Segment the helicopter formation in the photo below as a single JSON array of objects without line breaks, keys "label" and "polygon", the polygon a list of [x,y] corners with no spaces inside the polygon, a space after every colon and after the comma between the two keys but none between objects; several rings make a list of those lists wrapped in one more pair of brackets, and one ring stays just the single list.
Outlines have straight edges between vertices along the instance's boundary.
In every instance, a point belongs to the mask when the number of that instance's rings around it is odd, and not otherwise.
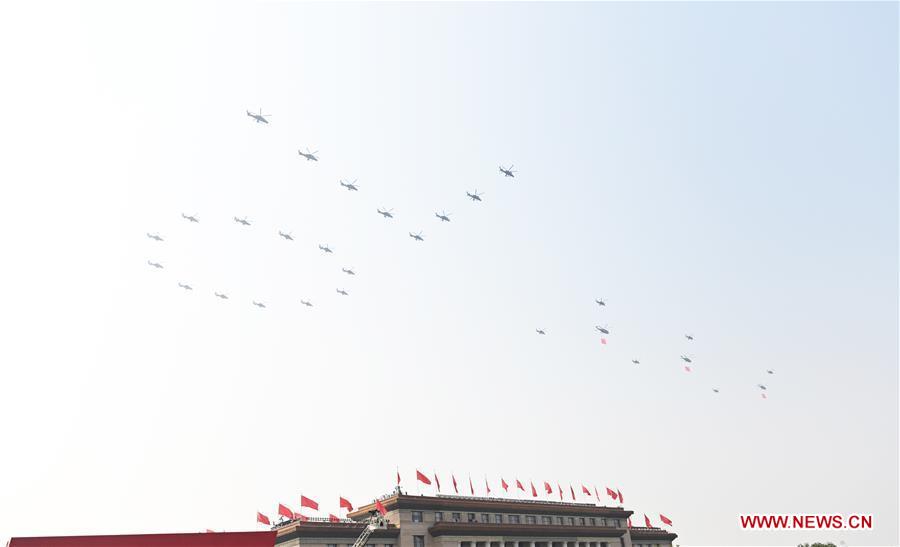
[{"label": "helicopter formation", "polygon": [[[247,110],[245,114],[259,124],[269,124],[270,115],[264,114],[260,108],[258,113]],[[318,151],[311,151],[308,147],[303,150],[297,150],[299,156],[308,161],[319,162]],[[594,326],[595,331],[601,334],[600,343],[605,346],[611,331],[606,324]],[[692,373],[693,358],[690,353],[679,355],[685,372]],[[498,169],[503,178],[515,178],[517,172],[512,164],[508,167],[500,165]],[[339,185],[351,192],[358,192],[360,188],[355,178],[351,183],[341,179]],[[467,198],[473,202],[482,202],[484,194],[476,189],[472,192],[465,191]],[[442,223],[451,223],[451,214],[443,210],[439,213],[434,211],[434,216]],[[385,207],[375,209],[384,219],[394,219],[394,210]],[[424,242],[425,238],[422,231],[408,232],[408,236],[418,243]],[[196,214],[187,214],[182,212],[181,217],[190,224],[201,222]],[[245,217],[234,216],[232,221],[245,227],[249,227],[253,224]],[[290,232],[278,230],[277,235],[285,241],[295,241]],[[146,237],[156,242],[166,241],[159,233],[147,232]],[[763,382],[756,385],[763,399],[767,399],[768,388]],[[318,248],[325,254],[335,253],[328,244],[318,244]],[[357,275],[353,267],[342,267],[341,272],[352,277]],[[157,270],[165,268],[160,262],[148,260],[146,264]],[[600,308],[607,308],[607,303],[604,298],[594,298],[594,303]],[[194,291],[190,284],[178,281],[177,286],[185,291]],[[252,306],[261,309],[266,309],[266,303],[251,299]],[[214,296],[221,300],[230,300],[226,293],[215,291]],[[349,292],[343,288],[335,288],[336,293],[341,296],[349,296]],[[299,304],[312,309],[313,303],[309,300],[301,299]],[[547,330],[543,327],[534,329],[539,336],[547,336]],[[693,343],[695,339],[693,334],[687,333],[683,338],[689,343]],[[631,364],[640,365],[641,361],[637,358],[631,358]],[[720,387],[713,387],[712,391],[716,394],[720,393]],[[768,368],[765,372],[769,375],[774,375],[774,370]]]}]

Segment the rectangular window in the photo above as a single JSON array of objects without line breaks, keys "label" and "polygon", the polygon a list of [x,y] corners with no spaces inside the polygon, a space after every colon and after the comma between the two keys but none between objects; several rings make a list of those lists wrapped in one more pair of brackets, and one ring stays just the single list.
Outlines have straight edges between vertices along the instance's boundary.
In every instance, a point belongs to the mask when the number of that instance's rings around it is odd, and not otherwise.
[{"label": "rectangular window", "polygon": [[542,524],[547,525],[553,524],[552,523],[552,518],[549,516],[542,516],[541,519]]},{"label": "rectangular window", "polygon": [[575,524],[575,522],[574,517],[568,517],[568,525],[570,525],[574,526]]},{"label": "rectangular window", "polygon": [[557,519],[557,524],[559,525],[563,525],[564,523],[564,518],[560,516],[558,516]]},{"label": "rectangular window", "polygon": [[475,513],[468,513],[467,516],[467,520],[469,523],[473,523],[476,522],[476,517]]},{"label": "rectangular window", "polygon": [[337,544],[327,544],[327,547],[337,547]]},{"label": "rectangular window", "polygon": [[452,513],[452,520],[455,522],[460,522],[461,518],[461,513]]},{"label": "rectangular window", "polygon": [[502,524],[503,522],[503,518],[501,514],[498,514],[494,515],[494,522],[497,524]]},{"label": "rectangular window", "polygon": [[443,521],[443,513],[441,512],[435,512],[434,517],[435,522],[439,522]]},{"label": "rectangular window", "polygon": [[484,523],[489,523],[490,521],[490,515],[486,513],[482,513],[484,514],[481,514],[481,522]]},{"label": "rectangular window", "polygon": [[[596,526],[596,518],[592,517],[589,520],[591,526]],[[591,545],[590,547],[596,547],[595,545]]]},{"label": "rectangular window", "polygon": [[414,535],[413,538],[413,547],[424,547],[425,545],[425,537],[421,535]]},{"label": "rectangular window", "polygon": [[585,526],[586,524],[586,520],[584,517],[580,517],[579,520],[579,525],[581,526]]},{"label": "rectangular window", "polygon": [[509,515],[508,519],[510,524],[519,524],[520,522],[520,516],[518,515]]},{"label": "rectangular window", "polygon": [[536,524],[536,516],[532,515],[526,515],[526,523],[529,524]]},{"label": "rectangular window", "polygon": [[411,512],[412,522],[416,523],[420,523],[423,522],[423,515],[422,511],[413,511]]}]

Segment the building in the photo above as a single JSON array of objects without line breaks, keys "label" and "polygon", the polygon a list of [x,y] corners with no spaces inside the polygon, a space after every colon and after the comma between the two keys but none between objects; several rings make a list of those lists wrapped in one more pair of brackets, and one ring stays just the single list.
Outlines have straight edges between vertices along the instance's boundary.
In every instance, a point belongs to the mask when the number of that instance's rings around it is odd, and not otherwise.
[{"label": "building", "polygon": [[[367,542],[366,547],[671,547],[676,535],[660,528],[629,528],[627,522],[632,512],[622,508],[598,506],[592,504],[451,496],[408,496],[398,490],[380,500],[386,510],[385,518],[387,525],[375,531]],[[276,525],[276,547],[352,547],[364,528],[362,521],[376,509],[374,503],[358,509],[341,522],[329,522],[323,519],[285,522]]]}]

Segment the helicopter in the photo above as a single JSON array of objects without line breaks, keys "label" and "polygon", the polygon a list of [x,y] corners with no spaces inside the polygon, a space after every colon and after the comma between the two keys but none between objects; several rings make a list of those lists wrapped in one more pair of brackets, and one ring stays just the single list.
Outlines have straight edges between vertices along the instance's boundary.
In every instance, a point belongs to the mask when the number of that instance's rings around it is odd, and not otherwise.
[{"label": "helicopter", "polygon": [[477,190],[477,188],[474,193],[475,194],[467,192],[466,191],[467,196],[473,201],[477,201],[481,202],[482,201],[481,196],[484,194],[479,194]]},{"label": "helicopter", "polygon": [[435,216],[441,220],[443,222],[449,222],[452,220],[448,217],[452,215],[443,211],[439,214],[435,212]]},{"label": "helicopter", "polygon": [[258,123],[262,123],[267,124],[269,123],[265,116],[271,116],[269,115],[264,115],[260,109],[259,113],[253,113],[248,110],[246,112],[247,116],[252,117]]},{"label": "helicopter", "polygon": [[385,218],[393,218],[393,214],[392,213],[393,209],[387,210],[376,209],[378,213],[384,217]]},{"label": "helicopter", "polygon": [[298,154],[305,158],[309,161],[318,161],[318,158],[314,155],[319,152],[318,151],[312,152],[311,153],[307,147],[305,154],[303,151],[298,150]]},{"label": "helicopter", "polygon": [[409,236],[414,239],[421,242],[425,240],[424,239],[421,232],[414,234],[410,232]]},{"label": "helicopter", "polygon": [[507,177],[513,177],[514,179],[514,173],[516,173],[517,172],[513,170],[514,165],[512,165],[508,168],[504,168],[501,166],[499,166],[499,171]]},{"label": "helicopter", "polygon": [[358,187],[356,184],[356,179],[351,183],[346,183],[342,180],[339,181],[341,186],[342,186],[348,189],[348,191],[358,191]]}]

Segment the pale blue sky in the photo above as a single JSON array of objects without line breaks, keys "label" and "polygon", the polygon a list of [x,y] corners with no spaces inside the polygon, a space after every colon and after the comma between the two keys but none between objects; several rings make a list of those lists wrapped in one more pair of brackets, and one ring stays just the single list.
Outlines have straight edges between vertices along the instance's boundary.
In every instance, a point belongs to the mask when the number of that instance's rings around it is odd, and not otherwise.
[{"label": "pale blue sky", "polygon": [[[0,67],[4,72],[0,220],[4,257],[0,357],[0,536],[253,528],[253,514],[310,494],[333,512],[340,494],[359,504],[390,489],[396,465],[411,485],[415,467],[448,473],[618,486],[637,515],[667,513],[683,545],[781,545],[821,539],[855,545],[898,543],[898,380],[897,3],[374,4],[210,3],[110,4],[4,4],[0,11]],[[739,513],[872,513],[876,528],[868,532],[742,532]],[[269,126],[254,124],[243,111],[260,108],[273,115]],[[610,326],[610,345],[600,347],[595,324]],[[319,150],[319,163],[302,161],[296,149]],[[340,178],[359,179],[358,194],[340,188]],[[694,356],[694,372],[683,373],[678,355]],[[519,169],[514,181],[496,172],[500,163]],[[395,220],[382,220],[375,207],[395,208]],[[464,193],[478,188],[485,202],[470,203]],[[440,209],[454,214],[449,225],[433,217]],[[187,225],[180,213],[198,214],[201,224]],[[336,253],[322,257],[317,243],[329,243]],[[406,233],[421,230],[427,241],[416,244]],[[236,226],[234,216],[249,216],[251,228]],[[277,230],[292,231],[293,243],[278,239]],[[755,385],[770,386],[764,402]]]}]

